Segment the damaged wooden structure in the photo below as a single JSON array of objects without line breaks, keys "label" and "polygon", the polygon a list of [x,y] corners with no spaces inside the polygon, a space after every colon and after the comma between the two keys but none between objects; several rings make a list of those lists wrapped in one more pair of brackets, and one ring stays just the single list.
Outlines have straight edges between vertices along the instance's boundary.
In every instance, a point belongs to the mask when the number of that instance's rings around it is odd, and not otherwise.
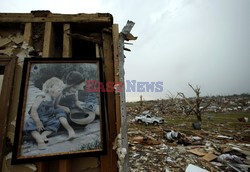
[{"label": "damaged wooden structure", "polygon": [[[116,152],[117,152],[113,147],[117,136],[120,132],[121,124],[126,125],[124,115],[126,115],[125,109],[125,93],[122,93],[122,98],[119,92],[108,92],[106,98],[107,124],[106,126],[107,154],[101,156],[47,161],[39,162],[35,164],[14,165],[10,165],[11,159],[11,152],[14,138],[15,122],[18,106],[19,94],[22,76],[22,71],[23,61],[25,57],[39,57],[47,58],[51,57],[81,59],[88,58],[103,58],[103,65],[105,81],[120,82],[121,81],[120,73],[124,78],[124,72],[118,70],[123,68],[123,62],[119,63],[123,57],[123,53],[119,49],[119,39],[118,25],[113,23],[113,18],[111,14],[104,13],[67,15],[61,14],[54,14],[49,11],[33,11],[26,14],[10,13],[0,13],[0,73],[3,79],[1,95],[0,120],[0,156],[1,160],[0,167],[1,171],[5,172],[12,171],[26,172],[33,171],[43,172],[54,171],[66,172],[83,171],[106,171],[110,172],[114,171],[118,171],[117,163],[119,159]],[[122,40],[132,40],[136,39],[129,33],[133,26],[123,34]],[[126,147],[127,137],[123,137],[122,145]],[[123,52],[124,45],[120,47]],[[129,167],[125,167],[126,172]],[[125,155],[126,159],[129,155]]]}]

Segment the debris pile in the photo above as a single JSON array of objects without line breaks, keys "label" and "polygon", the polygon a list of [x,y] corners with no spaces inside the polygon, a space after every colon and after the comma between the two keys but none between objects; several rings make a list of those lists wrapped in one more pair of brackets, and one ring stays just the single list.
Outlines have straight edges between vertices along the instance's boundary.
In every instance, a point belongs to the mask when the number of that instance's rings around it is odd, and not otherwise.
[{"label": "debris pile", "polygon": [[36,50],[32,47],[28,45],[29,44],[25,42],[22,33],[18,32],[17,33],[13,33],[9,35],[0,35],[0,55],[3,56],[16,56],[22,59],[25,57],[38,56],[42,56],[42,52],[40,50],[38,51]]},{"label": "debris pile", "polygon": [[[249,128],[250,124],[248,121],[241,123],[236,114],[233,120],[231,118],[227,121],[223,119],[217,119],[223,115],[223,114],[218,115],[214,114],[209,114],[205,115],[204,119],[200,126],[200,130],[194,129],[192,125],[194,118],[189,118],[178,115],[163,114],[156,109],[152,101],[149,106],[140,107],[136,106],[128,106],[127,110],[128,118],[128,129],[129,151],[130,171],[136,172],[143,171],[184,171],[188,172],[201,171],[250,171],[250,143],[249,145],[250,132]],[[146,110],[160,117],[164,118],[165,123],[158,125],[144,125],[135,121],[134,118]],[[250,114],[245,114],[243,115],[249,117]],[[228,114],[224,114],[226,119]],[[211,120],[211,116],[213,116],[213,120]]]}]

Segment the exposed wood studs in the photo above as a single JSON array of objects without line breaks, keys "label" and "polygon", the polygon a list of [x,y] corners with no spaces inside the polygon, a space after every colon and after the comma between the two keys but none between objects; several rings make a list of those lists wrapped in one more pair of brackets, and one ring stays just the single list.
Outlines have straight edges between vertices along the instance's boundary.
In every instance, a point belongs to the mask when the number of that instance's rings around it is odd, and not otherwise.
[{"label": "exposed wood studs", "polygon": [[44,37],[43,50],[43,57],[47,57],[55,55],[54,54],[54,32],[52,22],[46,22],[45,25]]},{"label": "exposed wood studs", "polygon": [[70,24],[64,24],[63,27],[63,56],[64,58],[71,57],[72,57],[72,38],[67,34],[70,34],[70,29],[71,31]]}]

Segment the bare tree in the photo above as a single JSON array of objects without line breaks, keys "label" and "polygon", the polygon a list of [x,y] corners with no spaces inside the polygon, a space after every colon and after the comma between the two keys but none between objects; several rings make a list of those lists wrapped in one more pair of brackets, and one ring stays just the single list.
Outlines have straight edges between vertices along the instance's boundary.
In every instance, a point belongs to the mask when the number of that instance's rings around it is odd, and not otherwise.
[{"label": "bare tree", "polygon": [[177,95],[182,98],[185,102],[186,106],[185,105],[181,105],[184,110],[184,113],[187,115],[191,115],[189,114],[194,113],[196,115],[197,119],[197,120],[201,122],[202,121],[202,117],[201,117],[203,112],[211,103],[210,101],[206,106],[202,107],[201,108],[202,98],[200,96],[200,87],[198,86],[197,85],[195,89],[191,84],[188,84],[192,89],[195,93],[196,94],[195,101],[196,102],[192,102],[183,94],[185,93],[179,92],[178,91]]},{"label": "bare tree", "polygon": [[140,107],[142,107],[143,103],[143,97],[144,96],[140,95]]}]

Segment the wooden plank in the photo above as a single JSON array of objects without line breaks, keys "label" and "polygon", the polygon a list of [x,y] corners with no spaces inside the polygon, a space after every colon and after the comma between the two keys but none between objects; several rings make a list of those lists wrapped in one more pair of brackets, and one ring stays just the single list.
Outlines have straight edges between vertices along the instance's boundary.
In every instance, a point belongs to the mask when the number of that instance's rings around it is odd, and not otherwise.
[{"label": "wooden plank", "polygon": [[[115,83],[119,83],[120,82],[119,73],[119,62],[118,51],[119,33],[118,24],[114,24],[112,27],[113,46],[114,60],[114,71]],[[115,98],[116,108],[116,121],[117,133],[120,133],[121,123],[121,116],[120,99],[120,92],[116,92]]]},{"label": "wooden plank", "polygon": [[100,54],[100,57],[104,57],[103,53],[103,49],[100,45],[99,47],[100,51],[99,50]]},{"label": "wooden plank", "polygon": [[[52,22],[46,22],[45,25],[44,39],[43,50],[43,57],[53,57],[54,51],[54,46],[55,48],[54,41],[54,33],[53,26]],[[63,172],[69,172],[71,167],[70,162],[71,164],[70,160],[59,160],[58,165],[58,171]],[[71,50],[70,42],[65,42],[65,40],[63,40],[65,44],[64,45],[66,49],[67,50],[63,50],[63,55],[67,56],[69,57]],[[63,29],[71,28],[70,27],[70,25],[65,25]],[[51,166],[50,163],[56,163],[54,162],[48,162],[49,166]],[[47,172],[45,171],[40,171],[43,172]],[[46,165],[46,164],[47,163],[43,164]]]},{"label": "wooden plank", "polygon": [[36,163],[37,168],[37,172],[48,172],[48,162],[40,162]]},{"label": "wooden plank", "polygon": [[47,57],[55,55],[54,54],[54,32],[52,24],[52,22],[46,22],[45,25],[44,37],[43,50],[43,57]]},{"label": "wooden plank", "polygon": [[[0,133],[0,169],[2,169],[2,162],[3,158],[4,146],[6,135],[7,124],[9,111],[10,109],[10,105],[12,92],[13,86],[12,88],[13,83],[15,67],[16,62],[16,58],[11,58],[8,57],[4,58],[0,58],[0,65],[3,66],[4,66],[4,76],[2,85],[2,89],[0,99],[1,104],[0,109]],[[2,64],[1,61],[5,62]],[[7,64],[6,62],[7,60],[8,62]]]},{"label": "wooden plank", "polygon": [[3,22],[8,22],[8,23],[12,22],[16,23],[20,22],[24,23],[33,22],[65,22],[63,23],[72,22],[89,23],[108,24],[111,26],[113,22],[113,18],[111,14],[107,13],[87,14],[82,13],[78,14],[71,15],[57,14],[50,14],[46,17],[34,17],[34,15],[27,13],[0,13],[0,23]]},{"label": "wooden plank", "polygon": [[96,54],[96,58],[100,58],[101,57],[100,54],[100,49],[98,44],[95,44]]},{"label": "wooden plank", "polygon": [[64,24],[63,27],[63,57],[65,58],[72,57],[72,40],[70,36],[68,35],[70,32],[70,24]]},{"label": "wooden plank", "polygon": [[[46,22],[45,25],[44,35],[43,48],[43,57],[49,57],[53,56],[54,48],[54,34],[52,22]],[[45,172],[49,171],[51,165],[50,164],[55,162],[51,161],[49,162],[41,162],[37,164],[38,171],[39,169],[40,171],[38,172]]]},{"label": "wooden plank", "polygon": [[59,166],[58,171],[61,172],[70,172],[71,170],[71,160],[64,159],[66,160],[59,160]]},{"label": "wooden plank", "polygon": [[[24,42],[28,43],[28,45],[32,46],[32,23],[27,23],[25,24],[24,35]],[[47,172],[48,170],[48,162],[38,162],[37,164],[36,162],[37,168],[37,172]],[[23,59],[18,59],[19,63],[18,63],[19,65],[17,69],[20,70],[22,70],[18,68],[21,67],[22,69],[23,63]],[[13,84],[15,85],[19,85],[19,87],[21,83],[21,79],[17,79],[19,80],[14,80],[18,82],[18,83]],[[22,75],[23,74],[16,71],[17,74],[18,72],[18,75]],[[23,77],[19,77],[17,78],[21,78]],[[18,94],[19,97],[19,92]],[[17,90],[19,91],[19,89]],[[19,101],[19,98],[18,99]]]},{"label": "wooden plank", "polygon": [[209,153],[205,154],[202,158],[207,161],[209,162],[217,158],[217,156],[212,153]]},{"label": "wooden plank", "polygon": [[26,23],[25,25],[24,36],[23,34],[24,42],[28,43],[28,45],[32,45],[32,23]]},{"label": "wooden plank", "polygon": [[[110,172],[117,171],[117,157],[116,152],[112,149],[113,145],[112,143],[114,142],[117,134],[116,128],[115,107],[115,96],[113,92],[107,92],[107,114],[108,119],[107,123],[109,132],[107,134],[107,155],[101,156],[100,161],[101,159],[101,171],[104,172],[108,171]],[[103,55],[105,78],[106,82],[110,81],[114,82],[114,65],[112,49],[112,35],[111,35],[107,33],[103,33],[103,51],[104,57]]]},{"label": "wooden plank", "polygon": [[199,156],[203,156],[207,154],[206,153],[202,151],[201,151],[198,149],[192,149],[187,152],[189,152]]},{"label": "wooden plank", "polygon": [[[119,63],[119,78],[120,82],[124,83],[124,74],[125,76],[124,67],[124,57],[125,59],[124,52],[124,41],[126,37],[130,32],[134,25],[134,22],[130,21],[127,22],[127,23],[122,30],[122,31],[119,35],[118,51]],[[122,149],[126,149],[128,153],[128,145],[127,128],[127,121],[126,104],[126,100],[125,89],[122,90],[124,91],[120,92],[120,105],[121,111],[120,109],[121,117],[121,124],[122,128],[121,129],[121,143]],[[119,170],[121,171],[128,172],[129,170],[129,158],[127,153],[124,158],[125,159],[119,160],[123,162],[122,163],[120,166],[121,166]]]},{"label": "wooden plank", "polygon": [[[64,24],[63,27],[64,32],[63,39],[63,58],[71,58],[72,56],[72,41],[69,35],[67,34],[70,33],[70,24]],[[62,159],[64,160],[59,160],[59,164],[58,169],[59,172],[70,172],[71,170],[71,160]]]},{"label": "wooden plank", "polygon": [[94,43],[101,44],[102,42],[101,38],[97,36],[87,36],[79,34],[69,34],[70,36],[74,38],[79,39],[86,41],[93,42]]}]

